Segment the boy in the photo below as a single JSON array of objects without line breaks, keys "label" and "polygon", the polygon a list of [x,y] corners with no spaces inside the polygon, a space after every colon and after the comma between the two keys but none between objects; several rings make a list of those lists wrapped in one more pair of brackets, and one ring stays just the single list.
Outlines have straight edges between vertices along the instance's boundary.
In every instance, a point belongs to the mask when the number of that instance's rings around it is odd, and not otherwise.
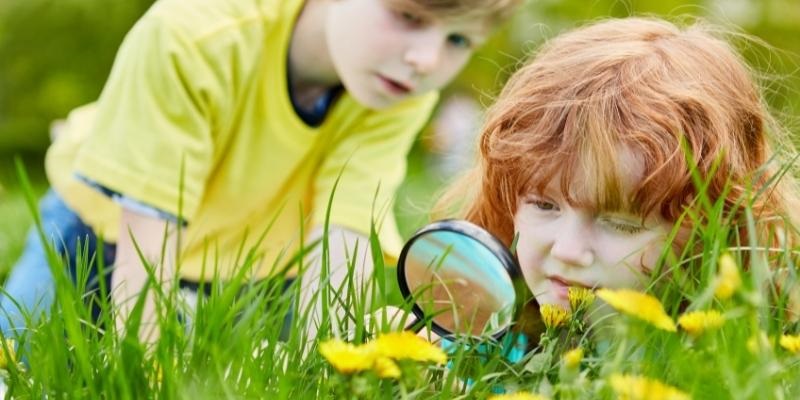
[{"label": "boy", "polygon": [[[99,102],[72,111],[46,158],[47,172],[53,188],[41,203],[45,233],[75,265],[75,239],[88,237],[93,252],[102,236],[107,265],[115,265],[110,282],[120,328],[148,276],[135,246],[155,265],[162,287],[190,285],[216,277],[227,279],[237,274],[239,248],[257,246],[258,262],[254,278],[268,277],[280,254],[298,249],[301,230],[311,239],[319,237],[334,184],[337,197],[330,211],[332,285],[341,277],[347,251],[359,243],[357,258],[367,274],[370,268],[365,237],[373,218],[391,210],[392,197],[404,174],[406,152],[437,101],[437,91],[454,77],[492,28],[509,13],[519,0],[473,0],[424,2],[420,0],[159,0],[136,25],[123,42]],[[34,314],[50,309],[53,283],[39,236],[30,234],[25,252],[7,281],[0,325],[5,332],[21,323],[14,299]],[[391,254],[400,244],[392,216],[386,216],[378,234]],[[301,307],[308,304],[321,263],[316,261],[308,272]],[[143,324],[153,322],[153,300],[147,300]],[[160,261],[166,231],[166,256]],[[145,336],[154,339],[158,333],[151,329]],[[173,261],[180,257],[180,272]]]}]

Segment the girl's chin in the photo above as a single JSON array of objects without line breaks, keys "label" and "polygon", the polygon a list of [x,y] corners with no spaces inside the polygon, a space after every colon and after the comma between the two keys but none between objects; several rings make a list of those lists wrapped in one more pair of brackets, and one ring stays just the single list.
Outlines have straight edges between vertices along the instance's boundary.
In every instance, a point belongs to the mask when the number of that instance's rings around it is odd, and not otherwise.
[{"label": "girl's chin", "polygon": [[546,294],[542,294],[544,295],[537,296],[536,299],[540,307],[547,304],[561,307],[570,310],[570,305],[568,299],[563,299],[559,296],[554,296]]}]

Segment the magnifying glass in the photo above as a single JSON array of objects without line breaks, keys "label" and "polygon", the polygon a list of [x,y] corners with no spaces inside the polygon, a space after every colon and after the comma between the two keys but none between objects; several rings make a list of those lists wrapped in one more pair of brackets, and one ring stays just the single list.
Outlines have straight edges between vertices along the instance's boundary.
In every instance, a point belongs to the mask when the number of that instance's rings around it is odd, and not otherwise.
[{"label": "magnifying glass", "polygon": [[463,220],[443,220],[429,224],[417,231],[405,245],[399,257],[397,269],[398,281],[401,293],[412,306],[412,312],[419,321],[411,325],[420,328],[429,322],[433,332],[443,337],[464,336],[489,336],[498,340],[504,335],[513,322],[517,300],[515,284],[520,276],[520,270],[514,258],[506,247],[494,236],[479,226]]}]

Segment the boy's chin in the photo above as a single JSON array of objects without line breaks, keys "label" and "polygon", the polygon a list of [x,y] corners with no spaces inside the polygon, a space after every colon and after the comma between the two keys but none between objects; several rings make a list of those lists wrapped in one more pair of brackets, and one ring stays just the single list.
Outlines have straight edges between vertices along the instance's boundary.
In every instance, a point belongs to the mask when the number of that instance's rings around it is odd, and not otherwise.
[{"label": "boy's chin", "polygon": [[371,94],[361,95],[351,92],[351,96],[362,106],[371,110],[378,111],[390,108],[391,107],[408,98],[408,96],[406,96],[395,98],[390,98]]}]

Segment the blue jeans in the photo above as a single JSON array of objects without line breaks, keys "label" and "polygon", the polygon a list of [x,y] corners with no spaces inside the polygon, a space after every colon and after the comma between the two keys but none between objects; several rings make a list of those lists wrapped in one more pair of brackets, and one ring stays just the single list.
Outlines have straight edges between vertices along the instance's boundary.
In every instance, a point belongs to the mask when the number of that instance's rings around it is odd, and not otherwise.
[{"label": "blue jeans", "polygon": [[[13,267],[0,295],[0,331],[9,338],[23,334],[29,322],[34,323],[42,317],[48,316],[55,297],[55,282],[39,232],[34,227],[29,232],[21,257]],[[98,287],[95,255],[97,250],[98,240],[92,229],[85,224],[63,201],[54,191],[49,190],[40,201],[39,208],[44,236],[57,253],[68,264],[68,271],[74,276],[76,264],[76,249],[86,247],[88,252],[85,256],[92,260],[89,270],[88,285],[87,290],[94,290]],[[116,249],[115,244],[103,243],[103,256],[106,267],[113,265]],[[110,287],[110,272],[105,278]]]},{"label": "blue jeans", "polygon": [[[28,324],[37,322],[41,317],[47,317],[55,299],[55,283],[53,274],[47,259],[47,253],[37,230],[33,228],[29,233],[21,258],[13,267],[0,295],[0,329],[7,338],[23,335]],[[59,256],[67,262],[67,272],[74,280],[77,275],[76,249],[88,249],[87,253],[81,257],[91,260],[87,272],[86,294],[99,293],[99,270],[96,255],[98,247],[98,238],[90,227],[86,225],[74,211],[70,209],[54,191],[50,189],[40,201],[39,207],[44,235],[56,251]],[[111,243],[102,243],[106,288],[111,288],[111,275],[116,253],[116,245]],[[99,296],[90,295],[85,297],[91,304],[92,317],[97,321],[100,313]],[[196,293],[200,287],[197,282],[181,280],[179,284],[181,289]],[[293,318],[291,308],[284,319],[282,338],[288,337],[288,328]],[[288,279],[282,284],[285,292],[294,279]],[[204,295],[209,295],[212,285],[206,285]]]}]

